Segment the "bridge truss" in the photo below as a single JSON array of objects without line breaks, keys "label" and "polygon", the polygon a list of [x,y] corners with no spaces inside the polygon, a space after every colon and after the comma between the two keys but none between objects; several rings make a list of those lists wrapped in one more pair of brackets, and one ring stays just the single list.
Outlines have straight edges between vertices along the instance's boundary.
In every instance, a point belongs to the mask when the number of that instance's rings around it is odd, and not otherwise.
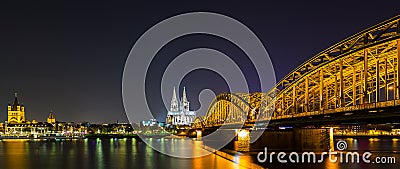
[{"label": "bridge truss", "polygon": [[296,68],[275,85],[268,93],[224,93],[217,96],[210,105],[206,116],[197,118],[194,124],[196,128],[204,127],[221,126],[222,124],[249,123],[253,123],[257,120],[270,120],[307,116],[362,110],[366,110],[400,105],[400,15],[399,15],[356,34],[338,43],[319,53]]}]

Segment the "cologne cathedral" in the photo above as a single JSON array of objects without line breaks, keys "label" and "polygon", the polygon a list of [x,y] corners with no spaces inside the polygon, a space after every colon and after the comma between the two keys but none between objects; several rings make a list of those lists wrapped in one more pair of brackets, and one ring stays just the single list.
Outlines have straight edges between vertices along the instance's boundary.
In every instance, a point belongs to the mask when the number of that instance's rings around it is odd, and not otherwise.
[{"label": "cologne cathedral", "polygon": [[184,86],[183,93],[182,97],[179,102],[176,95],[175,87],[174,86],[173,92],[170,109],[167,114],[166,123],[172,125],[191,125],[194,121],[196,117],[196,112],[194,111],[190,111],[189,106],[189,101],[187,100],[185,87]]}]

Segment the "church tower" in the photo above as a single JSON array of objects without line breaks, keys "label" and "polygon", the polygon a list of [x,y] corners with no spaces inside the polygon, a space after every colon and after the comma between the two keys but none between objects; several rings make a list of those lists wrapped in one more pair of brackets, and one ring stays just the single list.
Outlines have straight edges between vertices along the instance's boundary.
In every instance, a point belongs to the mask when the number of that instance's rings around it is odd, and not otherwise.
[{"label": "church tower", "polygon": [[179,103],[176,96],[176,91],[174,86],[173,92],[173,96],[172,97],[170,111],[173,112],[179,111]]},{"label": "church tower", "polygon": [[184,111],[189,111],[189,103],[186,96],[186,91],[184,86],[182,99],[181,106],[182,106],[181,110]]},{"label": "church tower", "polygon": [[47,119],[47,123],[53,124],[57,121],[56,120],[51,110],[50,113]]},{"label": "church tower", "polygon": [[25,118],[25,113],[24,106],[19,104],[18,98],[17,97],[17,93],[15,93],[14,103],[11,106],[9,103],[8,108],[8,123],[24,123],[26,119]]},{"label": "church tower", "polygon": [[176,90],[174,86],[173,93],[173,94],[171,102],[171,106],[170,111],[167,112],[166,124],[169,125],[192,125],[196,117],[196,112],[194,111],[190,111],[189,104],[186,93],[186,89],[184,86],[183,91],[182,97],[179,102],[178,98],[177,100]]}]

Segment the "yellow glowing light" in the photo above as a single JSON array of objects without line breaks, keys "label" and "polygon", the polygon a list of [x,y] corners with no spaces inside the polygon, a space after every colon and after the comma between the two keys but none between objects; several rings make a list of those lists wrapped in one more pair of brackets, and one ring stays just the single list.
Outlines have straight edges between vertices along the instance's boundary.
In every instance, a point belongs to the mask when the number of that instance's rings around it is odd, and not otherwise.
[{"label": "yellow glowing light", "polygon": [[202,131],[200,130],[196,130],[196,136],[197,138],[201,138],[202,136]]},{"label": "yellow glowing light", "polygon": [[248,137],[249,135],[249,131],[245,130],[240,130],[238,133],[238,137],[242,139]]},{"label": "yellow glowing light", "polygon": [[388,89],[391,90],[393,89],[393,86],[389,86]]}]

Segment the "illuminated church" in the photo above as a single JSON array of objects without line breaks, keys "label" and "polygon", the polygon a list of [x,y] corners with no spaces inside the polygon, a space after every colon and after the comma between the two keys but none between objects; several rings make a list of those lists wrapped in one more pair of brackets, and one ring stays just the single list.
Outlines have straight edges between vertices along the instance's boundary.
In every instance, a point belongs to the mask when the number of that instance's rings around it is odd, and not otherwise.
[{"label": "illuminated church", "polygon": [[53,111],[51,111],[47,119],[47,123],[53,124],[56,123],[56,120],[52,112]]},{"label": "illuminated church", "polygon": [[13,123],[16,124],[24,123],[26,121],[25,116],[25,107],[22,105],[20,105],[17,97],[17,93],[15,93],[15,97],[14,102],[11,106],[11,104],[8,104],[8,123],[13,124]]},{"label": "illuminated church", "polygon": [[170,111],[168,111],[166,121],[167,124],[176,125],[191,125],[194,121],[196,117],[196,112],[194,111],[190,111],[189,106],[189,102],[186,97],[186,91],[184,86],[183,93],[180,103],[178,100],[176,95],[175,86],[173,90],[173,95],[172,97]]},{"label": "illuminated church", "polygon": [[43,134],[51,132],[54,128],[55,126],[56,120],[52,112],[50,112],[50,114],[48,118],[46,123],[39,122],[35,120],[29,121],[26,119],[25,108],[23,104],[20,104],[19,99],[18,101],[17,93],[15,93],[15,96],[13,104],[8,104],[7,120],[5,124],[4,131],[5,135],[8,136],[22,136],[25,138],[29,138],[27,137],[33,136],[33,138],[37,138],[38,135],[43,135]]},{"label": "illuminated church", "polygon": [[[8,106],[7,123],[10,124],[18,124],[27,123],[25,124],[37,123],[36,120],[32,120],[32,122],[31,122],[26,119],[25,112],[25,108],[23,104],[20,105],[17,95],[17,93],[15,93],[14,103],[11,105],[9,102]],[[56,119],[52,111],[51,111],[47,119],[47,123],[51,124],[55,124],[56,123]]]}]

